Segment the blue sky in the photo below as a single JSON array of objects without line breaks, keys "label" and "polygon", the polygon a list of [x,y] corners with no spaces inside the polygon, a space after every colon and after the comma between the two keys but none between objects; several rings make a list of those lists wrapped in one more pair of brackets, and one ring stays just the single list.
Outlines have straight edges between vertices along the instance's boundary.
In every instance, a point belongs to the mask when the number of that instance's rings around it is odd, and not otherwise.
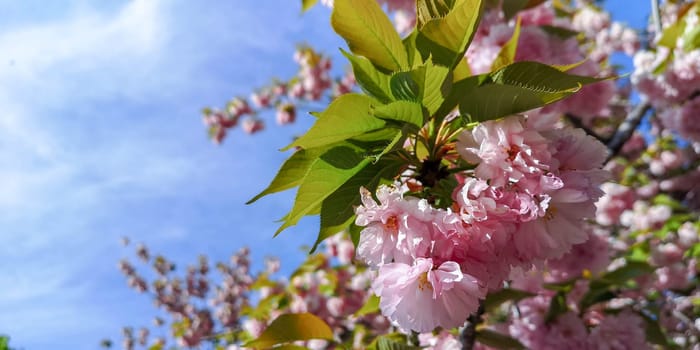
[{"label": "blue sky", "polygon": [[[296,68],[291,58],[295,44],[312,37],[310,43],[335,55],[342,42],[329,30],[327,9],[318,7],[301,17],[297,0],[262,1],[243,0],[202,2],[153,0],[135,1],[88,1],[0,0],[0,54],[0,165],[0,333],[10,334],[13,345],[31,349],[96,349],[104,336],[118,339],[121,325],[149,325],[154,311],[149,298],[131,291],[115,265],[132,251],[120,247],[119,238],[125,235],[173,258],[180,266],[193,261],[203,252],[215,259],[225,259],[242,245],[249,245],[257,262],[269,254],[281,256],[289,269],[303,258],[299,245],[312,243],[315,236],[313,218],[273,239],[275,222],[290,207],[293,193],[272,196],[248,207],[242,204],[266,185],[287,154],[276,151],[309,126],[310,116],[290,127],[275,127],[252,138],[235,131],[220,148],[208,142],[198,111],[205,105],[220,105],[236,94],[248,94],[252,87],[265,85],[273,76],[290,77]],[[629,2],[609,1],[614,6]]]}]

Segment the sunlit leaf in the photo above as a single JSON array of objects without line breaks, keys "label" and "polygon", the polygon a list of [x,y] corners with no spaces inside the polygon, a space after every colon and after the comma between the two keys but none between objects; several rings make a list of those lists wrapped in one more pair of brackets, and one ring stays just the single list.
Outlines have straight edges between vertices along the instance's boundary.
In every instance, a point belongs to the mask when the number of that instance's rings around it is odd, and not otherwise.
[{"label": "sunlit leaf", "polygon": [[385,124],[384,121],[373,116],[371,112],[372,99],[364,95],[356,94],[344,94],[333,101],[330,105],[320,116],[311,128],[302,136],[297,139],[284,149],[299,147],[306,149],[332,144],[364,133],[370,131],[382,128]]},{"label": "sunlit leaf", "polygon": [[448,14],[453,7],[456,1],[454,0],[416,0],[416,15],[417,25],[419,28],[421,27],[431,20],[443,17]]},{"label": "sunlit leaf", "polygon": [[312,314],[308,313],[299,313],[297,314],[283,314],[276,318],[263,332],[258,338],[246,344],[245,347],[249,347],[261,349],[268,348],[278,344],[315,339],[333,340],[333,335],[332,330],[323,320]]},{"label": "sunlit leaf", "polygon": [[379,5],[375,0],[335,0],[331,20],[331,24],[336,32],[345,39],[351,51],[356,54],[364,56],[369,59],[372,63],[389,71],[398,71],[408,67],[408,58],[399,34],[395,30],[391,22]]},{"label": "sunlit leaf", "polygon": [[266,195],[286,190],[298,186],[302,181],[311,165],[326,149],[322,148],[315,148],[306,150],[301,149],[297,151],[285,161],[268,187],[250,200],[245,204],[250,204],[256,201]]},{"label": "sunlit leaf", "polygon": [[320,231],[316,241],[311,250],[311,254],[315,251],[320,243],[327,238],[349,227],[350,223],[354,221],[355,213],[354,208],[360,205],[361,201],[360,192],[360,187],[364,187],[373,192],[383,178],[391,178],[395,176],[402,164],[395,161],[380,161],[380,162],[368,165],[344,183],[323,201],[321,211],[321,218]]},{"label": "sunlit leaf", "polygon": [[361,89],[367,94],[376,98],[381,102],[388,102],[392,100],[389,84],[390,76],[381,72],[367,59],[363,57],[354,55],[341,49],[342,53],[350,62],[353,68],[353,72],[356,80]]},{"label": "sunlit leaf", "polygon": [[518,350],[527,348],[517,340],[507,335],[501,333],[486,329],[482,329],[477,332],[476,337],[476,341],[487,346],[498,349],[510,349],[508,350],[516,349]]},{"label": "sunlit leaf", "polygon": [[514,289],[505,288],[498,291],[489,293],[484,301],[484,308],[487,312],[491,311],[497,307],[505,302],[510,301],[517,302],[522,299],[534,296],[535,294],[525,291]]},{"label": "sunlit leaf", "polygon": [[425,122],[421,104],[408,101],[397,101],[385,105],[374,108],[373,113],[375,116],[381,119],[391,120],[403,123],[407,123],[417,128],[421,128]]},{"label": "sunlit leaf", "polygon": [[302,12],[304,12],[308,10],[314,6],[318,1],[319,0],[302,0]]},{"label": "sunlit leaf", "polygon": [[565,313],[569,310],[566,301],[566,294],[563,292],[559,292],[554,296],[552,298],[548,310],[545,316],[545,322],[549,323],[553,321],[560,315]]},{"label": "sunlit leaf", "polygon": [[492,63],[491,70],[494,71],[502,68],[514,62],[516,54],[520,32],[520,28],[521,22],[520,17],[518,17],[513,33],[511,37],[504,45],[499,52],[499,53]]},{"label": "sunlit leaf", "polygon": [[433,19],[425,23],[419,30],[416,40],[416,45],[425,60],[430,55],[436,64],[442,65],[447,67],[454,68],[463,57],[472,39],[480,19],[482,8],[482,0],[456,0],[451,10],[443,17]]},{"label": "sunlit leaf", "polygon": [[302,182],[299,186],[292,210],[285,218],[283,225],[276,231],[275,236],[288,227],[295,225],[303,216],[308,215],[311,210],[319,207],[324,200],[345,183],[349,179],[370,163],[370,158],[365,158],[364,150],[349,144],[341,144],[325,152],[312,164]]},{"label": "sunlit leaf", "polygon": [[541,63],[533,62],[516,62],[494,72],[465,79],[465,83],[455,84],[453,93],[463,96],[460,101],[460,112],[469,115],[475,120],[482,121],[494,119],[522,112],[558,101],[580,90],[582,86],[605,80],[605,78],[594,78],[568,74],[557,69]]},{"label": "sunlit leaf", "polygon": [[371,294],[368,299],[365,303],[355,314],[356,317],[360,317],[371,313],[375,313],[379,312],[379,307],[380,299],[377,295]]}]

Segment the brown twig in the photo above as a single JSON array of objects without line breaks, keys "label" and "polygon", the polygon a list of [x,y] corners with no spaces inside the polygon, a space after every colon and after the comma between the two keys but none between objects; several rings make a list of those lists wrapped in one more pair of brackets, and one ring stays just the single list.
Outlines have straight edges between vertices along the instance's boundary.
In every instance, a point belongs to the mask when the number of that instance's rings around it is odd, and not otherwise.
[{"label": "brown twig", "polygon": [[465,325],[460,334],[461,338],[462,346],[462,350],[472,350],[474,346],[476,339],[477,331],[476,333],[476,328],[482,321],[482,316],[484,312],[483,301],[479,306],[478,311],[474,314],[470,315]]},{"label": "brown twig", "polygon": [[650,104],[647,102],[643,102],[636,106],[626,117],[617,129],[614,134],[606,144],[606,145],[610,152],[606,160],[606,163],[620,152],[623,146],[629,139],[632,135],[634,131],[640,124],[643,117],[651,108]]},{"label": "brown twig", "polygon": [[600,142],[605,144],[608,140],[602,137],[586,126],[581,122],[580,118],[572,114],[567,113],[565,116],[568,122],[570,122],[574,127],[582,129],[589,135],[595,138]]}]

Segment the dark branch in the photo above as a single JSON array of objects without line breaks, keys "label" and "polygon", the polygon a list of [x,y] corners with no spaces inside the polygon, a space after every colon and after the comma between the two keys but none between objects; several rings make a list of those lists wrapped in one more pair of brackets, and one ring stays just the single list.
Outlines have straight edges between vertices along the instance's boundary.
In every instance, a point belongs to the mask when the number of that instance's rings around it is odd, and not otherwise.
[{"label": "dark branch", "polygon": [[599,141],[604,144],[608,141],[602,137],[586,126],[581,122],[580,118],[572,114],[567,113],[565,116],[566,118],[574,127],[582,129],[589,135],[595,138]]},{"label": "dark branch", "polygon": [[607,162],[619,153],[623,146],[629,139],[632,135],[634,131],[639,125],[643,117],[651,108],[650,104],[647,102],[643,102],[635,107],[626,117],[617,129],[606,145],[610,152],[606,161]]},{"label": "dark branch", "polygon": [[480,303],[479,307],[476,313],[472,315],[470,315],[461,333],[462,350],[472,350],[474,346],[476,339],[477,334],[476,330],[476,326],[482,322],[482,317],[484,310],[483,303]]}]

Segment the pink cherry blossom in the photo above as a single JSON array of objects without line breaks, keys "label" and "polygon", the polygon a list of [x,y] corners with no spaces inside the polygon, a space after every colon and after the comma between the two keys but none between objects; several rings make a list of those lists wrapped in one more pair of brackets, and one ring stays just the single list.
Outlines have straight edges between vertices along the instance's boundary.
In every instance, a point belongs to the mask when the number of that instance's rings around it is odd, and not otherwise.
[{"label": "pink cherry blossom", "polygon": [[543,171],[547,170],[550,157],[547,140],[536,131],[526,128],[524,117],[514,116],[497,121],[490,121],[479,124],[471,133],[465,132],[460,135],[457,148],[461,156],[468,161],[480,163],[475,169],[477,177],[488,181],[493,186],[503,186],[511,182],[515,183],[523,180],[525,188],[536,186]]},{"label": "pink cherry blossom", "polygon": [[478,308],[479,300],[485,297],[485,290],[475,278],[462,272],[456,262],[445,262],[438,266],[434,266],[432,259],[417,258],[412,265],[400,263],[392,263],[384,265],[380,268],[378,276],[373,284],[373,290],[380,298],[380,308],[383,314],[404,329],[420,332],[432,331],[435,327],[452,328],[461,326],[470,314],[474,313]]},{"label": "pink cherry blossom", "polygon": [[415,198],[404,199],[398,189],[382,185],[377,191],[377,197],[380,203],[375,202],[370,192],[363,188],[361,190],[363,205],[356,209],[357,217],[355,223],[359,226],[365,227],[361,233],[357,249],[357,255],[371,266],[377,266],[394,261],[408,263],[416,256],[424,256],[429,247],[432,210],[425,200],[419,200]]}]

